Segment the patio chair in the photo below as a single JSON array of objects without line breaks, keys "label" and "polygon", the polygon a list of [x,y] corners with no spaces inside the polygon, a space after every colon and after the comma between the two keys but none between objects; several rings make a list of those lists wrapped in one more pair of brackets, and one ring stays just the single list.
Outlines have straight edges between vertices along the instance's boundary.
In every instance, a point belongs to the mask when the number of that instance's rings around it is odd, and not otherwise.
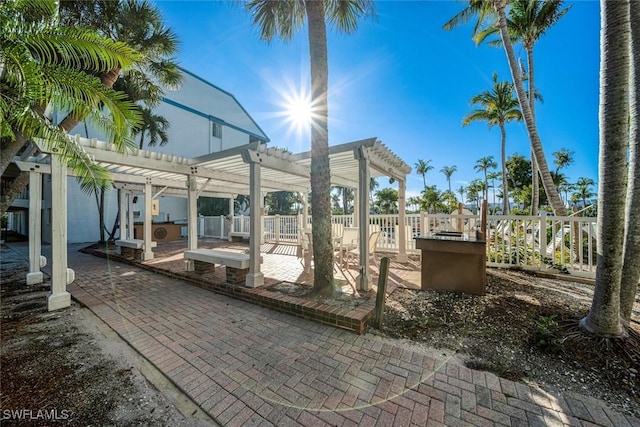
[{"label": "patio chair", "polygon": [[341,238],[334,240],[334,252],[340,263],[342,264],[345,253],[349,251],[358,247],[359,228],[355,227],[344,227]]},{"label": "patio chair", "polygon": [[[382,232],[378,231],[370,234],[368,244],[369,256],[373,258],[374,262],[376,262],[375,254],[377,247],[377,242]],[[350,261],[353,260],[356,267],[359,260],[360,253],[359,252],[359,247],[355,247],[357,248],[347,251],[345,256],[347,267],[348,268]]]}]

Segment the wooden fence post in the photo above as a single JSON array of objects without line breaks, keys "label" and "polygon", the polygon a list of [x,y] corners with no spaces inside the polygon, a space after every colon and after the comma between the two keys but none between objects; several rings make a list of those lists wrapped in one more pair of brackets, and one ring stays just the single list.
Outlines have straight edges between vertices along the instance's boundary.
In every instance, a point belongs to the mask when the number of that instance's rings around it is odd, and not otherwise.
[{"label": "wooden fence post", "polygon": [[385,300],[387,283],[388,280],[389,264],[390,261],[388,257],[383,257],[381,260],[378,283],[376,299],[375,316],[374,327],[380,330],[383,322]]}]

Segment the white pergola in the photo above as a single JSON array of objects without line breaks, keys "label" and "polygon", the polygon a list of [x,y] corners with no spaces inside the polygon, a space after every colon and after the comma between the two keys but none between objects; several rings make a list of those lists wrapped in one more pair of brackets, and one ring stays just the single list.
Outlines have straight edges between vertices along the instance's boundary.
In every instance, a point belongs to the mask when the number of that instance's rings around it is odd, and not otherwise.
[{"label": "white pergola", "polygon": [[[123,218],[127,203],[132,204],[133,194],[144,193],[144,260],[153,259],[151,247],[152,199],[161,194],[188,197],[188,250],[197,250],[197,198],[201,196],[229,198],[231,205],[238,194],[248,194],[250,198],[250,236],[262,236],[262,194],[274,191],[289,191],[299,193],[305,205],[310,186],[311,152],[292,154],[283,150],[267,147],[262,141],[194,158],[189,158],[145,150],[129,150],[122,153],[112,144],[94,139],[87,139],[76,136],[73,141],[81,146],[97,163],[109,170],[116,187],[121,193],[121,239],[133,238],[133,214],[130,208],[128,218]],[[70,297],[65,286],[74,280],[74,272],[67,267],[66,247],[67,225],[67,175],[73,174],[52,150],[40,144],[40,157],[15,162],[21,170],[30,172],[30,230],[29,237],[30,270],[27,276],[28,283],[42,282],[40,246],[41,223],[40,214],[42,192],[40,174],[50,174],[52,189],[52,286],[48,301],[49,311],[70,306]],[[369,184],[372,177],[388,176],[397,180],[399,188],[399,223],[404,225],[406,176],[411,171],[410,167],[375,137],[330,147],[329,154],[332,185],[353,188],[355,192],[355,225],[369,223]],[[264,285],[264,277],[260,270],[260,238],[251,238],[250,243],[250,266],[246,281],[248,288]],[[368,227],[359,227],[360,257],[358,281],[361,290],[370,290],[368,259]],[[399,262],[406,262],[406,234],[399,232]]]}]

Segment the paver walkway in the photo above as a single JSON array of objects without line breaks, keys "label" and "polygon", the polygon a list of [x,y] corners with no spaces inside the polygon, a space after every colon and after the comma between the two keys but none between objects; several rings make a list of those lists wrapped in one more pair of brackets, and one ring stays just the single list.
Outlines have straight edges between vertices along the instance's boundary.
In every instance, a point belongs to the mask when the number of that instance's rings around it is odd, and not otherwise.
[{"label": "paver walkway", "polygon": [[401,425],[558,426],[565,425],[640,426],[640,420],[611,410],[602,402],[582,396],[558,396],[484,372],[473,370],[408,349],[376,336],[355,334],[286,315],[217,294],[132,266],[69,251],[69,264],[76,272],[76,281],[68,287],[72,295],[104,321],[222,425],[297,425],[312,426]]}]

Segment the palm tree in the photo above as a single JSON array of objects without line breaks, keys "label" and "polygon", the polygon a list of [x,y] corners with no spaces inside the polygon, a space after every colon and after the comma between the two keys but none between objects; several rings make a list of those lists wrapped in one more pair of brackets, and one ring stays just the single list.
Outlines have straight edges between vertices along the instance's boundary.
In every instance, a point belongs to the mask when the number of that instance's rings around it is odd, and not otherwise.
[{"label": "palm tree", "polygon": [[[624,324],[628,327],[631,320],[631,316],[640,280],[640,265],[637,261],[640,257],[640,210],[640,120],[638,108],[640,101],[640,69],[632,66],[632,79],[635,83],[632,87],[630,98],[633,113],[631,114],[629,139],[630,151],[628,173],[626,208],[625,215],[625,233],[624,254],[620,293],[621,305],[621,318]],[[631,50],[633,57],[632,62],[637,65],[640,60],[638,56],[640,50],[640,8],[636,2],[631,2],[630,7],[631,29]]]},{"label": "palm tree", "polygon": [[169,122],[164,116],[153,114],[152,110],[147,107],[141,108],[142,120],[142,125],[134,130],[135,134],[139,135],[139,149],[143,149],[145,135],[149,136],[148,146],[165,145],[169,142],[167,131],[170,126]]},{"label": "palm tree", "polygon": [[[507,22],[509,32],[515,41],[521,41],[526,52],[528,73],[526,78],[528,86],[528,98],[533,118],[535,119],[535,93],[536,95],[533,50],[535,44],[548,29],[557,23],[559,19],[568,12],[571,6],[563,8],[563,1],[559,0],[511,0]],[[532,215],[537,215],[539,199],[538,170],[535,159],[535,154],[532,150],[532,203],[531,211]],[[476,42],[480,43],[490,34],[494,34],[500,30],[494,26],[488,26],[476,36]]]},{"label": "palm tree", "polygon": [[[487,174],[487,179],[492,181],[491,182],[491,187],[493,190],[493,206],[495,210],[496,202],[496,193],[497,193],[495,184],[495,180],[500,178],[500,174],[499,173],[494,171]],[[495,164],[494,168],[498,166],[496,165]]]},{"label": "palm tree", "polygon": [[[487,27],[496,26],[499,30],[501,41],[504,48],[520,108],[522,117],[525,123],[534,155],[534,160],[539,173],[548,199],[556,215],[562,216],[566,215],[566,210],[552,179],[545,156],[544,152],[527,92],[524,87],[523,78],[514,51],[506,15],[506,7],[508,2],[504,0],[468,0],[468,6],[443,25],[445,29],[451,29],[466,22],[474,16],[478,17],[473,32],[473,39],[477,38],[481,31],[481,26],[488,22]],[[505,187],[505,196],[508,194]]]},{"label": "palm tree", "polygon": [[[627,1],[601,2],[600,103],[600,147],[597,236],[597,262],[596,279],[593,298],[589,313],[580,323],[582,329],[596,334],[610,336],[624,336],[624,329],[621,322],[621,308],[622,272],[624,263],[625,213],[626,180],[627,170],[620,166],[626,161],[629,142],[629,131],[628,120],[632,112],[632,121],[637,120],[638,110],[631,111],[629,104],[630,93],[629,89],[630,71],[632,67],[631,55],[637,64],[637,52],[633,52],[630,35],[633,30],[636,36],[639,23],[636,1]],[[630,23],[631,7],[635,8],[634,25]],[[637,290],[637,276],[634,286]],[[637,96],[636,89],[632,93]],[[637,263],[637,258],[631,262]]]},{"label": "palm tree", "polygon": [[[55,18],[56,6],[55,1],[26,2],[14,0],[0,2],[0,56],[1,60],[0,87],[0,112],[2,116],[0,123],[0,174],[3,174],[15,155],[33,138],[41,138],[47,146],[54,148],[82,178],[83,182],[92,182],[97,185],[108,178],[108,173],[93,162],[83,149],[68,139],[65,130],[56,126],[43,117],[45,106],[49,104],[63,109],[73,107],[78,111],[86,113],[86,118],[106,135],[121,151],[130,144],[129,129],[138,123],[139,115],[134,104],[126,100],[123,94],[104,87],[98,80],[86,72],[101,73],[116,66],[127,68],[141,58],[133,50],[124,44],[107,39],[92,31],[77,27],[69,28],[58,26]],[[10,188],[4,192],[0,206],[0,214],[4,213],[28,181],[28,173],[23,173],[10,184]]]},{"label": "palm tree", "polygon": [[448,190],[450,194],[451,192],[451,177],[453,173],[457,171],[457,166],[455,165],[451,165],[453,166],[445,166],[439,171],[444,174],[447,180],[448,184]]},{"label": "palm tree", "polygon": [[376,178],[370,178],[369,190],[369,194],[371,206],[375,205],[374,204],[374,194],[377,188],[379,188],[379,184]]},{"label": "palm tree", "polygon": [[488,196],[488,169],[493,169],[497,168],[497,164],[495,161],[493,156],[484,156],[477,160],[474,169],[477,171],[482,171],[484,175],[484,185],[485,189],[484,200],[487,200]]},{"label": "palm tree", "polygon": [[[143,56],[143,60],[139,65],[124,71],[118,66],[101,75],[101,80],[106,87],[113,87],[126,93],[131,100],[143,103],[150,107],[158,106],[164,93],[162,86],[172,88],[178,87],[183,78],[174,56],[177,52],[178,42],[176,34],[164,25],[163,18],[157,7],[146,0],[128,0],[120,1],[102,0],[90,2],[79,0],[62,0],[60,4],[60,23],[67,26],[80,25],[94,29],[107,37],[130,45]],[[82,120],[82,115],[72,114],[63,119],[60,126],[70,131]]]},{"label": "palm tree", "polygon": [[273,0],[246,0],[246,8],[252,15],[253,23],[259,27],[262,39],[268,42],[277,36],[285,40],[290,40],[295,31],[302,27],[306,18],[308,31],[311,77],[311,101],[313,112],[311,120],[311,148],[312,234],[315,267],[314,272],[314,293],[326,295],[333,294],[333,248],[331,240],[331,230],[330,173],[328,149],[328,63],[326,31],[326,20],[345,33],[353,33],[357,28],[357,22],[359,18],[368,14],[373,15],[373,3],[368,0],[356,0],[331,2],[304,0],[277,1]]},{"label": "palm tree", "polygon": [[575,188],[576,192],[575,194],[578,199],[582,201],[583,209],[587,207],[587,199],[592,198],[595,194],[591,190],[591,188],[595,183],[593,179],[586,177],[580,177],[575,184]]},{"label": "palm tree", "polygon": [[460,194],[460,203],[464,203],[464,195],[466,191],[466,189],[464,186],[460,186],[457,190],[457,193]]},{"label": "palm tree", "polygon": [[518,106],[518,102],[513,96],[513,84],[509,82],[499,82],[497,73],[493,73],[493,87],[491,91],[485,91],[475,96],[471,99],[471,103],[479,105],[484,108],[475,110],[465,117],[463,121],[464,127],[474,121],[487,121],[489,128],[498,125],[501,133],[501,156],[503,195],[503,215],[509,215],[508,187],[506,169],[506,137],[505,124],[510,121],[522,119],[522,114]]},{"label": "palm tree", "polygon": [[425,189],[427,188],[426,179],[426,175],[429,171],[433,169],[434,168],[430,164],[432,160],[431,159],[427,160],[418,159],[414,166],[417,174],[422,175],[424,188]]},{"label": "palm tree", "polygon": [[555,175],[558,176],[560,170],[572,164],[574,162],[573,157],[574,151],[565,148],[561,148],[560,150],[552,153],[554,160],[554,165],[556,166]]},{"label": "palm tree", "polygon": [[[169,141],[165,130],[169,127],[167,119],[160,115],[152,114],[150,108],[160,104],[164,89],[160,85],[167,87],[176,87],[182,81],[182,75],[173,56],[177,51],[178,42],[175,34],[165,26],[159,10],[152,4],[145,0],[130,0],[118,1],[102,0],[91,2],[76,0],[62,0],[60,10],[61,24],[68,26],[85,25],[110,38],[127,43],[143,55],[143,60],[140,65],[123,71],[118,66],[101,75],[101,80],[104,85],[125,92],[131,100],[136,102],[142,111],[143,124],[133,131],[140,136],[139,148],[143,148],[145,134],[149,132],[151,146],[158,142],[163,145]],[[70,132],[82,118],[82,114],[72,111],[59,125]],[[104,241],[106,228],[102,220],[104,216],[104,203],[98,203],[100,222],[100,242]],[[97,190],[87,189],[91,191],[100,191],[99,200],[104,200],[104,187]]]}]

